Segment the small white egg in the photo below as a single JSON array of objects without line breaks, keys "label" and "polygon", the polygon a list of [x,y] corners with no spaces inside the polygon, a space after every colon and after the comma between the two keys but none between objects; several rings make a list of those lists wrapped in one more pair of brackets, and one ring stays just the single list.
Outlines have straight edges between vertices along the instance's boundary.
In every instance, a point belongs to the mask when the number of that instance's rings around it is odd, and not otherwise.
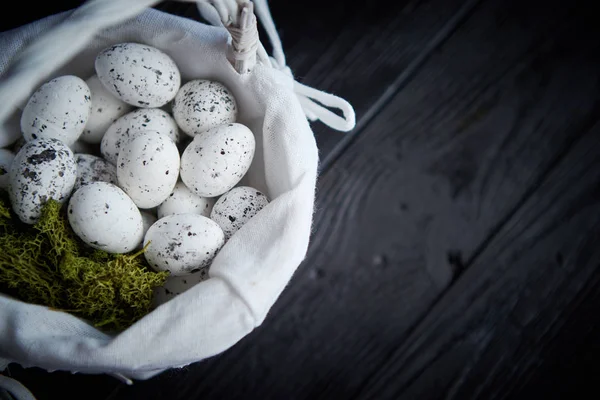
[{"label": "small white egg", "polygon": [[246,126],[236,123],[232,123],[214,128],[197,135],[181,156],[181,178],[185,185],[196,194],[203,197],[216,197],[226,192],[235,186],[243,178],[250,166],[255,152],[255,140],[252,132]]},{"label": "small white egg", "polygon": [[139,109],[123,116],[113,123],[109,127],[101,141],[101,152],[105,159],[116,165],[120,149],[131,139],[142,132],[154,131],[168,136],[173,142],[177,143],[180,139],[179,129],[173,118],[166,112],[160,109]]},{"label": "small white egg", "polygon": [[181,83],[180,73],[174,61],[165,53],[151,46],[135,43],[123,43],[109,47],[99,53],[95,61],[95,67],[97,75],[100,80],[108,90],[123,101],[137,107],[151,108],[160,107],[172,100],[176,95]]},{"label": "small white egg", "polygon": [[115,254],[121,254],[134,250],[143,239],[143,221],[139,210],[125,192],[114,185],[106,182],[94,182],[82,187],[74,193],[69,202],[68,213],[69,222],[76,235],[83,241],[91,247]]},{"label": "small white egg", "polygon": [[86,83],[81,79],[75,76],[68,75],[56,78],[44,84],[32,95],[24,109],[21,118],[21,129],[25,139],[29,141],[41,138],[52,138],[60,140],[68,146],[72,145],[81,135],[88,120],[91,110],[91,93]]},{"label": "small white egg", "polygon": [[116,167],[99,157],[88,154],[76,154],[75,156],[77,167],[77,178],[73,191],[77,190],[82,186],[90,183],[99,181],[111,183],[117,185],[117,178]]},{"label": "small white egg", "polygon": [[185,275],[209,266],[213,259],[224,243],[224,235],[220,227],[213,220],[197,214],[178,214],[168,216],[158,220],[147,232],[144,239],[144,246],[148,246],[144,254],[150,266],[157,270],[169,271],[173,275]]},{"label": "small white egg", "polygon": [[38,139],[26,143],[16,155],[9,172],[9,193],[13,210],[24,223],[33,224],[39,219],[42,207],[48,200],[52,199],[62,203],[66,201],[74,186],[76,178],[76,165],[75,158],[71,150],[63,143],[56,139]]},{"label": "small white egg", "polygon": [[236,101],[234,97],[228,89],[222,83],[206,80],[193,80],[182,86],[174,100],[173,105],[173,114],[176,121],[182,130],[189,135],[193,136],[197,134],[220,125],[231,123],[236,121],[238,111]]},{"label": "small white egg", "polygon": [[156,306],[163,304],[180,294],[186,291],[197,284],[206,280],[209,278],[208,272],[209,268],[208,267],[204,267],[194,273],[181,276],[169,276],[163,286],[155,288],[154,293],[153,304]]},{"label": "small white egg", "polygon": [[95,144],[99,144],[103,137],[109,126],[119,118],[131,110],[132,107],[118,98],[108,91],[98,78],[97,75],[94,75],[86,81],[91,93],[92,103],[92,107],[90,116],[80,139],[88,143]]},{"label": "small white egg", "polygon": [[209,217],[213,206],[216,201],[212,198],[200,197],[191,192],[182,182],[178,182],[173,191],[169,196],[158,208],[158,217],[159,219],[169,215],[178,214],[197,214]]},{"label": "small white egg", "polygon": [[155,207],[161,204],[172,192],[177,182],[180,163],[179,154],[175,143],[166,136],[155,132],[147,132],[138,135],[129,141],[122,149],[119,156],[117,166],[117,176],[119,185],[132,199],[137,206],[144,209]]},{"label": "small white egg", "polygon": [[10,168],[15,156],[12,152],[6,149],[0,149],[0,189],[8,190],[9,184],[9,174]]},{"label": "small white egg", "polygon": [[251,187],[241,186],[232,189],[219,198],[215,204],[211,213],[210,218],[218,224],[222,229],[227,240],[245,224],[249,220],[269,203],[268,198],[261,192]]}]

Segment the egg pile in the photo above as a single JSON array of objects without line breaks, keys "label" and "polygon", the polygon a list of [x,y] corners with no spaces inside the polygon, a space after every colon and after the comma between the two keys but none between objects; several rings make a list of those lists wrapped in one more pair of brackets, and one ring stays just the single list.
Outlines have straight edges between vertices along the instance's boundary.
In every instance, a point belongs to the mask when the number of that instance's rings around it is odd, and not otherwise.
[{"label": "egg pile", "polygon": [[[60,76],[44,84],[32,95],[21,114],[22,139],[11,149],[0,149],[0,188],[8,191],[14,212],[24,223],[33,224],[39,219],[44,202],[53,199],[67,205],[68,220],[75,234],[90,247],[116,254],[127,253],[146,246],[145,256],[152,269],[169,271],[172,277],[168,285],[177,286],[201,280],[217,253],[228,239],[268,203],[267,197],[256,189],[238,185],[252,164],[255,148],[254,134],[247,127],[237,122],[238,106],[232,93],[222,83],[203,79],[192,80],[181,86],[181,75],[174,61],[165,53],[151,46],[135,43],[121,43],[105,49],[96,56],[95,75],[86,80],[73,76]],[[166,289],[167,294],[176,294]]]}]

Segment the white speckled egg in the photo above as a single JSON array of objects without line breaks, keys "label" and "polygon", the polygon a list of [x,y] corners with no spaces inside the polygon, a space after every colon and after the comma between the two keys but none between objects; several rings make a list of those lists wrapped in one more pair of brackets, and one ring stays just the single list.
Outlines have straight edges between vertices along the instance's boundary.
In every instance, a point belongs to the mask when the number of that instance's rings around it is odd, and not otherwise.
[{"label": "white speckled egg", "polygon": [[120,150],[127,142],[138,134],[143,132],[154,131],[168,136],[173,142],[177,143],[180,139],[179,129],[176,123],[168,113],[160,109],[140,109],[129,113],[120,118],[109,127],[101,141],[101,151],[103,156],[110,162],[116,164]]},{"label": "white speckled egg", "polygon": [[255,149],[255,140],[253,134],[246,126],[236,123],[232,123],[214,128],[197,135],[184,152],[181,158],[181,178],[185,185],[196,194],[203,197],[216,197],[226,192],[232,188],[241,180],[248,170],[251,164]]},{"label": "white speckled egg", "polygon": [[173,105],[173,114],[177,123],[184,132],[191,136],[221,125],[235,122],[237,117],[237,107],[236,100],[228,89],[222,83],[205,80],[193,80],[182,86],[174,100]]},{"label": "white speckled egg", "polygon": [[0,149],[0,189],[8,190],[9,184],[9,174],[10,168],[15,156],[12,152],[6,149]]},{"label": "white speckled egg", "polygon": [[212,198],[200,197],[191,192],[182,182],[178,182],[173,191],[169,196],[158,208],[158,218],[162,218],[169,215],[178,214],[185,214],[190,213],[202,215],[209,218],[213,206],[216,201]]},{"label": "white speckled egg", "polygon": [[163,304],[180,294],[186,291],[197,284],[208,279],[209,277],[208,273],[209,267],[205,267],[193,273],[181,276],[169,276],[163,286],[155,288],[154,293],[153,304],[156,306]]},{"label": "white speckled egg", "polygon": [[92,107],[90,116],[80,139],[88,143],[97,144],[101,142],[102,138],[110,125],[120,117],[130,111],[132,107],[115,96],[105,88],[96,75],[94,75],[86,81],[91,93],[92,103]]},{"label": "white speckled egg", "polygon": [[94,182],[82,187],[74,193],[69,202],[68,217],[72,229],[79,238],[91,247],[115,254],[121,254],[134,250],[143,239],[143,221],[139,210],[125,192],[114,185],[106,182]]},{"label": "white speckled egg", "polygon": [[95,63],[95,67],[98,77],[108,90],[126,103],[139,107],[149,108],[160,107],[172,100],[176,95],[181,83],[180,73],[174,61],[165,53],[151,46],[134,43],[122,43],[107,48],[98,54]]},{"label": "white speckled egg", "polygon": [[268,199],[263,193],[251,187],[241,186],[232,189],[219,198],[215,204],[211,213],[210,218],[218,224],[222,229],[225,235],[226,240],[228,239],[256,214],[269,203]]},{"label": "white speckled egg", "polygon": [[116,167],[99,157],[88,154],[76,154],[75,156],[77,167],[77,178],[73,191],[78,190],[81,186],[98,181],[107,182],[117,185],[117,180]]},{"label": "white speckled egg", "polygon": [[61,203],[66,201],[72,190],[76,179],[76,165],[75,158],[71,150],[63,143],[56,139],[37,139],[25,144],[15,157],[9,173],[9,193],[13,209],[22,221],[29,224],[35,223],[40,218],[42,206],[49,200],[53,199]]},{"label": "white speckled egg", "polygon": [[52,138],[60,140],[69,146],[73,144],[81,135],[88,120],[91,110],[91,93],[86,83],[81,79],[75,76],[68,75],[56,78],[44,84],[32,95],[24,109],[21,118],[21,129],[25,139],[29,141],[41,138]]},{"label": "white speckled egg", "polygon": [[138,135],[129,141],[122,149],[119,156],[117,166],[117,176],[119,185],[132,199],[137,206],[144,209],[150,208],[160,205],[172,192],[177,182],[180,163],[179,154],[175,143],[166,136],[155,132],[147,132]]},{"label": "white speckled egg", "polygon": [[191,273],[209,265],[224,243],[224,235],[220,227],[213,220],[197,214],[178,214],[168,216],[158,220],[147,232],[144,239],[144,247],[149,243],[145,253],[146,259],[151,266],[157,270],[165,270],[170,271],[172,275],[182,275]]}]

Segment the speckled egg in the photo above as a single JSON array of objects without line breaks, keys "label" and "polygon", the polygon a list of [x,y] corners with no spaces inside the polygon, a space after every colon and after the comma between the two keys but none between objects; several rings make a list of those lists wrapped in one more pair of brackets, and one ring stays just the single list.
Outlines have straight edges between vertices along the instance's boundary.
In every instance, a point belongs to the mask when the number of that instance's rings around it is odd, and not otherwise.
[{"label": "speckled egg", "polygon": [[122,149],[119,156],[117,166],[117,176],[119,185],[132,199],[137,206],[144,209],[150,208],[160,205],[172,192],[177,182],[180,163],[179,154],[175,143],[166,136],[155,132],[147,132],[138,135],[129,141]]},{"label": "speckled egg", "polygon": [[117,180],[116,167],[99,157],[88,154],[76,154],[75,156],[77,168],[77,178],[73,191],[78,190],[81,186],[98,181],[107,182],[117,185]]},{"label": "speckled egg", "polygon": [[167,136],[176,143],[180,140],[180,135],[178,126],[171,116],[166,112],[160,109],[140,109],[129,113],[120,118],[109,127],[101,141],[101,151],[103,156],[110,162],[116,164],[120,150],[127,142],[138,134],[143,132],[154,131],[163,134]]},{"label": "speckled egg", "polygon": [[88,143],[97,144],[101,142],[102,138],[110,125],[120,117],[130,111],[132,107],[128,104],[122,101],[107,90],[96,75],[94,75],[86,81],[91,93],[92,103],[92,107],[90,116],[80,139]]},{"label": "speckled egg", "polygon": [[76,178],[76,164],[74,155],[67,145],[56,139],[37,139],[25,144],[15,157],[9,173],[9,193],[13,209],[22,221],[29,224],[35,223],[41,215],[41,208],[48,200],[53,199],[61,203],[66,201],[74,186]]},{"label": "speckled egg", "polygon": [[158,218],[162,218],[169,215],[178,214],[185,214],[189,213],[202,215],[209,218],[213,206],[216,199],[197,196],[186,187],[182,182],[178,182],[173,191],[169,196],[158,208]]},{"label": "speckled egg", "polygon": [[216,197],[226,192],[235,186],[243,178],[250,166],[255,152],[255,140],[253,134],[246,126],[236,123],[232,123],[214,128],[197,135],[184,152],[181,158],[181,178],[188,188],[198,195],[204,197]]},{"label": "speckled egg", "polygon": [[175,119],[182,130],[189,135],[193,136],[197,134],[220,125],[231,123],[236,121],[238,109],[235,99],[229,90],[222,83],[206,80],[193,80],[182,86],[174,100],[173,105],[173,114]]},{"label": "speckled egg", "polygon": [[176,95],[180,87],[181,80],[179,71],[174,61],[165,53],[151,46],[134,43],[122,43],[107,48],[98,54],[95,63],[96,72],[100,80],[108,90],[123,101],[137,107],[149,108],[160,107],[172,100]]},{"label": "speckled egg", "polygon": [[143,239],[143,221],[139,210],[125,192],[114,185],[106,182],[94,182],[82,187],[74,193],[69,202],[68,213],[69,222],[76,235],[83,241],[91,247],[115,254],[127,253],[135,249]]},{"label": "speckled egg", "polygon": [[245,224],[249,220],[269,203],[268,198],[261,192],[251,187],[241,186],[232,189],[219,198],[215,204],[211,213],[210,218],[218,224],[222,229],[227,240]]},{"label": "speckled egg", "polygon": [[25,107],[21,116],[21,128],[24,138],[29,141],[41,138],[55,138],[69,145],[73,144],[81,135],[88,120],[92,107],[90,90],[83,80],[75,76],[66,75],[56,78],[42,85],[31,97]]},{"label": "speckled egg", "polygon": [[197,284],[208,279],[209,277],[208,273],[209,267],[204,267],[191,274],[180,276],[169,276],[163,286],[155,288],[154,293],[153,304],[156,306],[163,304],[180,294],[186,291]]},{"label": "speckled egg", "polygon": [[9,174],[10,168],[15,156],[12,152],[6,149],[0,149],[0,189],[8,190],[9,184]]},{"label": "speckled egg", "polygon": [[224,243],[224,235],[220,227],[213,220],[197,214],[178,214],[168,216],[158,220],[147,232],[144,239],[144,247],[150,242],[144,254],[148,262],[155,270],[169,270],[173,276],[189,274],[208,266]]}]

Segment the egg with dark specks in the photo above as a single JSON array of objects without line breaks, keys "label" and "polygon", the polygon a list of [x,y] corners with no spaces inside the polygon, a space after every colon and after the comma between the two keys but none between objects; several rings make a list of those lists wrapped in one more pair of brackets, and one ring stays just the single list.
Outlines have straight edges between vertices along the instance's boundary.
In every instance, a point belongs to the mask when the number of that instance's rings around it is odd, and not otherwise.
[{"label": "egg with dark specks", "polygon": [[209,217],[215,202],[215,198],[200,197],[190,191],[184,183],[178,182],[173,191],[169,196],[158,208],[158,217],[162,218],[169,215],[192,213]]},{"label": "egg with dark specks", "polygon": [[119,186],[127,193],[139,208],[146,209],[158,206],[172,193],[177,182],[180,163],[179,153],[175,143],[166,136],[156,132],[147,132],[138,135],[129,141],[121,150],[117,164],[117,177]]},{"label": "egg with dark specks", "polygon": [[9,174],[10,168],[15,157],[15,155],[10,151],[6,149],[0,149],[0,189],[8,190],[9,184]]},{"label": "egg with dark specks", "polygon": [[255,141],[253,133],[246,126],[236,123],[232,123],[214,128],[197,135],[188,146],[181,157],[181,178],[185,185],[197,195],[204,197],[216,197],[230,190],[242,179],[250,167],[255,152]]},{"label": "egg with dark specks", "polygon": [[9,172],[9,193],[13,210],[24,223],[33,224],[40,218],[42,207],[48,200],[52,199],[62,203],[66,201],[71,193],[76,180],[76,164],[74,155],[69,147],[57,139],[38,139],[26,143],[16,155]]},{"label": "egg with dark specks", "polygon": [[21,116],[21,129],[26,142],[40,138],[52,138],[60,140],[69,146],[73,144],[81,135],[89,118],[92,106],[90,89],[83,80],[75,76],[68,75],[53,79],[40,87],[31,97],[25,107]]},{"label": "egg with dark specks", "polygon": [[206,80],[193,80],[182,86],[174,100],[172,109],[174,118],[183,131],[191,136],[221,125],[235,122],[237,118],[238,108],[235,98],[225,85],[218,82]]},{"label": "egg with dark specks", "polygon": [[177,143],[180,139],[179,129],[173,118],[166,112],[160,109],[140,109],[126,114],[110,125],[101,142],[101,152],[105,159],[116,165],[120,149],[131,139],[141,133],[149,131],[154,131],[168,136],[173,142]]},{"label": "egg with dark specks", "polygon": [[75,154],[77,169],[77,178],[73,191],[77,190],[82,186],[90,183],[100,181],[107,182],[117,185],[117,180],[116,167],[99,157],[88,154]]},{"label": "egg with dark specks", "polygon": [[225,235],[226,241],[246,223],[269,203],[268,198],[261,192],[251,187],[241,186],[232,189],[219,198],[215,204],[211,213],[210,218],[218,224],[222,229]]},{"label": "egg with dark specks", "polygon": [[173,275],[178,276],[193,273],[209,266],[212,261],[224,243],[224,234],[218,224],[206,217],[196,214],[176,214],[159,219],[147,232],[144,239],[144,246],[148,246],[144,254],[150,266],[159,271],[169,271]]},{"label": "egg with dark specks", "polygon": [[99,53],[95,61],[95,69],[99,79],[108,90],[123,101],[136,107],[149,108],[161,107],[173,99],[176,95],[180,87],[181,81],[180,73],[175,63],[170,56],[154,47],[136,43],[120,43],[107,48]]},{"label": "egg with dark specks", "polygon": [[122,101],[105,88],[96,75],[94,75],[86,81],[91,92],[92,102],[92,109],[87,123],[80,139],[88,143],[95,144],[99,144],[103,137],[109,126],[119,118],[131,110],[132,106]]},{"label": "egg with dark specks", "polygon": [[105,182],[94,182],[80,188],[74,193],[69,202],[68,213],[68,220],[75,234],[84,242],[90,246],[114,254],[121,254],[129,252],[135,249],[143,239],[143,221],[139,210],[125,192],[113,184]]},{"label": "egg with dark specks", "polygon": [[209,279],[208,267],[199,269],[193,273],[181,276],[169,276],[166,281],[162,286],[155,288],[154,292],[153,303],[156,306],[163,304],[180,294],[186,291],[199,283]]}]

